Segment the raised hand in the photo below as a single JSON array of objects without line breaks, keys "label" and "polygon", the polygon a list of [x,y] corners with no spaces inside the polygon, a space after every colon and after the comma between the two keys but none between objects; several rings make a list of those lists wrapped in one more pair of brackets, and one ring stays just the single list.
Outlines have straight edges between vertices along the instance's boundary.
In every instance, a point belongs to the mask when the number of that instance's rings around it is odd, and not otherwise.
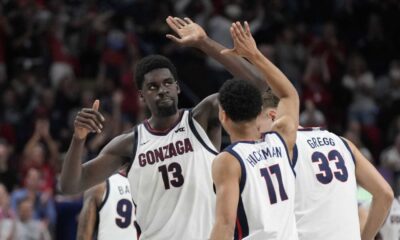
[{"label": "raised hand", "polygon": [[207,37],[207,35],[204,30],[201,26],[193,22],[190,18],[186,18],[182,19],[177,17],[173,17],[169,16],[166,20],[168,25],[179,37],[179,38],[173,35],[169,34],[165,36],[175,42],[184,46],[195,46]]},{"label": "raised hand", "polygon": [[254,56],[258,53],[258,51],[255,40],[254,39],[251,34],[249,24],[245,20],[244,27],[241,26],[243,25],[239,22],[232,23],[232,25],[230,29],[231,35],[234,43],[234,47],[231,49],[225,49],[221,51],[221,54],[229,54],[236,55],[247,58],[248,59]]},{"label": "raised hand", "polygon": [[103,128],[103,124],[105,120],[103,116],[98,112],[99,106],[99,100],[95,100],[95,101],[92,108],[84,108],[80,111],[78,113],[75,119],[74,123],[75,131],[74,129],[74,134],[77,138],[81,139],[85,139],[87,136],[89,132],[95,132],[99,133],[101,132]]}]

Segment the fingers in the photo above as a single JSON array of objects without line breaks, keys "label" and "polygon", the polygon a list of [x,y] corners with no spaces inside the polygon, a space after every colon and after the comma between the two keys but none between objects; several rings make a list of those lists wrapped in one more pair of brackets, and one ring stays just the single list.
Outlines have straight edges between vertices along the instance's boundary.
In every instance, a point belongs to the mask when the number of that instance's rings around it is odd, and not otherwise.
[{"label": "fingers", "polygon": [[93,108],[85,108],[78,112],[77,116],[75,120],[75,125],[79,127],[85,128],[91,131],[92,132],[96,132],[100,133],[103,128],[104,117],[97,111],[99,103],[97,99],[93,105]]},{"label": "fingers", "polygon": [[182,40],[176,37],[175,36],[170,34],[166,34],[166,37],[171,40],[177,43],[181,43],[182,41]]},{"label": "fingers", "polygon": [[100,102],[98,101],[100,100],[96,99],[93,104],[92,109],[96,111],[98,111]]},{"label": "fingers", "polygon": [[177,17],[174,17],[174,19],[180,27],[181,28],[182,28],[188,24],[183,20]]},{"label": "fingers", "polygon": [[237,35],[240,39],[241,40],[243,40],[246,36],[244,32],[243,28],[240,22],[235,22],[237,23],[233,23],[234,27],[234,29]]},{"label": "fingers", "polygon": [[195,23],[190,19],[191,18],[186,17],[183,19],[189,24]]},{"label": "fingers", "polygon": [[250,37],[251,36],[251,32],[250,27],[247,21],[246,20],[244,24],[245,26],[245,31],[246,35]]},{"label": "fingers", "polygon": [[173,17],[169,16],[166,20],[166,21],[168,25],[173,31],[178,32],[180,28],[179,24],[177,23]]}]

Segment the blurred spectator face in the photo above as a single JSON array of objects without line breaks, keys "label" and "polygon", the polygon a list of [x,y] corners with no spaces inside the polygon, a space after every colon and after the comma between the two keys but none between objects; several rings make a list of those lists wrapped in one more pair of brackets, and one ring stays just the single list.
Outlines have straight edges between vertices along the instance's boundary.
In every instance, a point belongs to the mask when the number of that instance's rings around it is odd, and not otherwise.
[{"label": "blurred spectator face", "polygon": [[44,147],[40,144],[38,144],[34,146],[30,154],[30,158],[34,166],[40,166],[44,163],[45,159],[45,152]]},{"label": "blurred spectator face", "polygon": [[3,161],[7,161],[9,154],[9,150],[7,144],[0,139],[0,162]]},{"label": "blurred spectator face", "polygon": [[30,168],[28,172],[25,179],[26,188],[30,190],[35,191],[39,190],[41,185],[41,176],[39,171],[33,168]]},{"label": "blurred spectator face", "polygon": [[239,5],[235,4],[227,4],[224,9],[224,13],[226,17],[233,21],[237,20],[241,17],[242,13],[241,8]]},{"label": "blurred spectator face", "polygon": [[111,49],[115,50],[116,51],[123,49],[125,46],[125,36],[123,32],[116,30],[112,30],[108,33],[107,38],[107,46]]},{"label": "blurred spectator face", "polygon": [[28,220],[32,219],[33,213],[33,204],[31,200],[26,199],[21,201],[18,207],[18,211],[19,219],[23,222],[30,221]]}]

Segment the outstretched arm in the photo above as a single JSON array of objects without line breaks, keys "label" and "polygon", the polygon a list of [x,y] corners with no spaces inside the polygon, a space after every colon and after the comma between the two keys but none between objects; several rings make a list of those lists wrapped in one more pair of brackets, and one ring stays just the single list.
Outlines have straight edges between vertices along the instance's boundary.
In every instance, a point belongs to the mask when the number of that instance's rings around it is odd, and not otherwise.
[{"label": "outstretched arm", "polygon": [[356,164],[356,175],[357,183],[360,185],[373,195],[372,202],[369,209],[368,216],[363,229],[362,230],[362,240],[371,240],[375,237],[388,214],[394,197],[393,192],[390,186],[370,162],[366,159],[352,142],[346,140],[350,147],[353,154],[355,158]]},{"label": "outstretched arm", "polygon": [[239,183],[241,175],[241,169],[238,160],[234,158],[231,154],[224,152],[219,154],[213,162],[212,169],[212,175],[216,190],[216,220],[210,238],[212,240],[226,240],[233,238],[237,213],[237,208],[240,194]]},{"label": "outstretched arm", "polygon": [[231,34],[234,41],[234,48],[232,49],[222,51],[223,54],[230,54],[244,57],[250,61],[253,65],[257,67],[264,77],[263,80],[269,86],[273,92],[280,100],[277,110],[277,116],[272,127],[273,130],[278,132],[284,139],[288,147],[290,156],[292,156],[292,149],[295,143],[297,129],[299,121],[299,97],[295,88],[283,73],[258,50],[254,39],[251,34],[249,25],[246,21],[243,29],[242,25],[238,22],[232,24],[231,30]]},{"label": "outstretched arm", "polygon": [[86,138],[89,132],[101,132],[104,122],[104,118],[98,111],[99,103],[96,99],[92,109],[84,109],[79,112],[75,120],[75,126],[74,135],[64,161],[61,173],[60,184],[61,190],[65,193],[73,194],[80,192],[104,181],[128,161],[131,157],[131,150],[134,143],[132,133],[120,135],[107,144],[97,157],[82,165],[81,162]]},{"label": "outstretched arm", "polygon": [[166,21],[169,26],[178,36],[178,37],[167,33],[166,37],[172,40],[181,46],[192,47],[199,49],[209,56],[213,58],[223,65],[235,78],[251,81],[254,84],[261,89],[265,89],[267,86],[263,80],[263,77],[257,68],[247,61],[239,56],[221,54],[221,51],[226,48],[209,37],[201,26],[194,22],[189,18],[182,19],[177,17],[173,17],[169,16]]},{"label": "outstretched arm", "polygon": [[79,216],[78,225],[77,236],[77,240],[93,240],[95,226],[97,219],[97,208],[100,204],[103,196],[106,189],[105,183],[102,183],[90,189],[85,192],[84,195],[83,206]]}]

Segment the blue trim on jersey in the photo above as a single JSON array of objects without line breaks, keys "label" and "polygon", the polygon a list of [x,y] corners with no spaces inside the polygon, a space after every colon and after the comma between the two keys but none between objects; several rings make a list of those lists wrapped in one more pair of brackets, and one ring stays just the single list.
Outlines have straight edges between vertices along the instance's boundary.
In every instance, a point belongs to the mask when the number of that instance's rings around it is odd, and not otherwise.
[{"label": "blue trim on jersey", "polygon": [[106,191],[105,195],[106,194],[100,205],[97,210],[99,212],[100,212],[102,208],[105,204],[109,196],[110,190],[110,186],[109,179],[107,179],[106,182]]},{"label": "blue trim on jersey", "polygon": [[355,158],[351,149],[346,140],[341,137],[339,137],[342,141],[350,153],[354,164],[355,166],[356,164]]},{"label": "blue trim on jersey", "polygon": [[292,163],[291,159],[289,155],[288,147],[287,147],[286,143],[282,137],[278,132],[274,131],[270,131],[262,133],[262,137],[263,141],[265,137],[267,134],[276,134],[281,141],[285,148],[286,154],[287,154],[288,162],[290,166],[295,177],[296,177],[296,173],[294,169],[294,165]]},{"label": "blue trim on jersey", "polygon": [[197,139],[203,146],[203,147],[211,153],[215,155],[218,155],[218,152],[217,152],[207,145],[201,137],[196,128],[193,121],[192,109],[189,109],[189,126],[191,130]]},{"label": "blue trim on jersey", "polygon": [[233,150],[233,147],[237,145],[240,142],[236,142],[236,143],[230,145],[223,150],[224,151],[229,153],[235,157],[239,162],[241,169],[241,176],[239,185],[240,187],[240,192],[241,194],[245,186],[247,177],[245,166],[243,160],[236,151]]},{"label": "blue trim on jersey", "polygon": [[292,167],[294,170],[298,159],[298,149],[296,143],[293,148],[293,152],[292,163]]},{"label": "blue trim on jersey", "polygon": [[243,197],[239,196],[239,200],[237,210],[237,216],[235,230],[234,235],[234,239],[236,240],[240,240],[248,236],[249,234],[249,228],[246,214],[245,212],[243,203],[242,198]]}]

